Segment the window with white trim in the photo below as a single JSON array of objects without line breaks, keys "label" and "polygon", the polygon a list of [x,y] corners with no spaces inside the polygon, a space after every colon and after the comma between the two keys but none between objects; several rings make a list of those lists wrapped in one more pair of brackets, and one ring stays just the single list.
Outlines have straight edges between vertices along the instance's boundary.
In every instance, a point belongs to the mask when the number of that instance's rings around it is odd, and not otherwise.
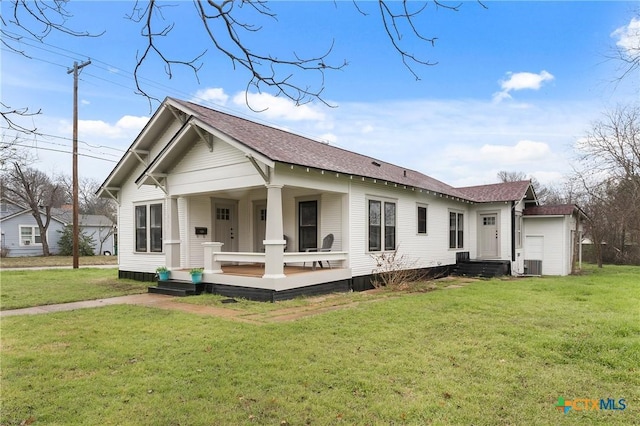
[{"label": "window with white trim", "polygon": [[427,235],[427,205],[421,204],[417,204],[417,235]]},{"label": "window with white trim", "polygon": [[135,205],[135,252],[162,252],[162,237],[163,229],[162,218],[163,214],[162,203]]},{"label": "window with white trim", "polygon": [[20,246],[37,245],[41,245],[42,241],[39,227],[31,225],[19,225],[20,237]]},{"label": "window with white trim", "polygon": [[396,202],[384,201],[376,199],[368,199],[368,251],[382,251],[382,247],[385,250],[395,250],[396,246]]},{"label": "window with white trim", "polygon": [[516,249],[521,249],[522,247],[522,227],[523,223],[522,214],[520,213],[516,213],[515,218],[515,241]]},{"label": "window with white trim", "polygon": [[464,248],[464,214],[460,212],[449,211],[449,248],[453,249],[460,248]]}]

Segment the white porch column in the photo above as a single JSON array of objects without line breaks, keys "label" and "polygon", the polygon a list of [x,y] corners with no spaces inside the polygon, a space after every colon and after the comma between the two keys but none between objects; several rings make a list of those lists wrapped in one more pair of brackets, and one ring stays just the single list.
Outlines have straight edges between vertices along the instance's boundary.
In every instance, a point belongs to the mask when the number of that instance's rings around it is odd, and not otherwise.
[{"label": "white porch column", "polygon": [[262,278],[280,278],[285,277],[284,272],[284,247],[286,242],[283,238],[282,192],[282,185],[266,184],[267,190],[267,199],[266,238],[263,242],[265,249],[265,273]]},{"label": "white porch column", "polygon": [[206,242],[202,244],[204,248],[204,273],[213,273],[222,274],[223,272],[219,261],[214,260],[214,254],[222,252],[222,247],[224,244],[220,242]]},{"label": "white porch column", "polygon": [[166,267],[170,270],[180,268],[180,236],[179,227],[178,200],[174,197],[167,197],[165,203],[166,215],[165,213],[166,222],[164,226],[164,233],[165,237],[163,245],[164,246]]}]

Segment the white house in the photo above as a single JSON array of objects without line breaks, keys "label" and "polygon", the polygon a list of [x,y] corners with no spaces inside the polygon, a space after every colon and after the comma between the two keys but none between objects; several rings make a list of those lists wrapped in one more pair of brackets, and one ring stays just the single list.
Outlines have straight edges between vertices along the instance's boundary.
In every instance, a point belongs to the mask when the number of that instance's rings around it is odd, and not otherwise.
[{"label": "white house", "polygon": [[[102,185],[98,195],[115,199],[118,204],[118,247],[120,276],[153,281],[157,266],[168,266],[172,279],[189,279],[188,268],[203,267],[207,291],[273,301],[303,293],[366,288],[376,264],[374,256],[397,249],[416,268],[449,269],[464,259],[496,262],[512,275],[525,273],[525,208],[539,204],[529,181],[455,188],[421,173],[185,101],[167,97]],[[327,235],[334,237],[330,251],[309,251],[320,246]]]}]

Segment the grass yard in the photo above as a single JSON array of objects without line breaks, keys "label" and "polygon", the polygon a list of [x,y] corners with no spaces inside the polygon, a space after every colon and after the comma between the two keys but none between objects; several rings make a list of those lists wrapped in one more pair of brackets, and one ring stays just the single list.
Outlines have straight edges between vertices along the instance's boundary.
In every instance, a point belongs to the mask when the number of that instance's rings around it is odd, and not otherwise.
[{"label": "grass yard", "polygon": [[151,284],[130,280],[118,279],[118,269],[102,269],[85,267],[76,270],[66,269],[32,270],[7,270],[0,272],[0,310],[14,309],[35,306],[71,302],[147,292],[147,288]]},{"label": "grass yard", "polygon": [[[1,318],[2,425],[34,424],[205,425],[267,424],[314,425],[440,424],[509,425],[640,424],[640,268],[611,266],[577,277],[479,281],[460,288],[409,294],[400,294],[287,323],[255,325],[217,318],[135,306],[116,306],[26,317]],[[554,407],[559,397],[575,399],[625,398],[626,410],[570,411],[565,415]]]},{"label": "grass yard", "polygon": [[[73,266],[73,258],[70,256],[49,256],[45,257],[41,256],[31,256],[29,257],[9,257],[0,259],[0,268],[21,268],[46,267]],[[117,256],[85,256],[79,257],[79,265],[117,265]]]}]

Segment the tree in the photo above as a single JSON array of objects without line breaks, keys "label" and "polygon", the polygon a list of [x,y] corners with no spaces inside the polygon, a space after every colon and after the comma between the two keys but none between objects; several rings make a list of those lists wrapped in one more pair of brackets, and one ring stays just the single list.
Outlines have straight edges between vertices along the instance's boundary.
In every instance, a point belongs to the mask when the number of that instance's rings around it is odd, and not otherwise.
[{"label": "tree", "polygon": [[[58,243],[60,256],[71,256],[73,252],[73,227],[67,224],[62,231],[58,231],[61,235]],[[80,256],[93,256],[95,255],[93,247],[95,242],[92,237],[87,235],[84,231],[81,231],[78,237],[78,251]]]},{"label": "tree", "polygon": [[513,182],[525,180],[530,180],[535,192],[538,199],[541,203],[545,203],[549,200],[546,199],[551,195],[550,189],[543,185],[533,176],[529,177],[523,172],[515,172],[501,171],[496,175],[500,181],[504,183],[509,182]]},{"label": "tree", "polygon": [[47,239],[47,232],[51,219],[51,208],[61,206],[63,198],[62,190],[59,185],[54,184],[46,174],[36,169],[22,166],[16,161],[2,175],[0,179],[0,185],[3,195],[13,201],[26,206],[31,209],[31,212],[39,228],[42,245],[43,255],[48,257],[49,253],[49,247]]},{"label": "tree", "polygon": [[[101,183],[95,179],[89,178],[80,178],[78,184],[79,213],[87,215],[103,215],[110,219],[112,222],[116,222],[116,212],[117,210],[115,201],[111,199],[97,197],[96,193],[100,187]],[[56,179],[57,183],[63,188],[66,202],[70,204],[72,199],[72,191],[73,189],[71,176],[66,175],[59,175]]]},{"label": "tree", "polygon": [[[585,210],[589,217],[588,226],[595,244],[599,249],[600,243],[604,243],[613,250],[612,257],[614,261],[628,263],[640,263],[637,244],[640,240],[640,155],[640,106],[620,106],[615,109],[604,113],[602,119],[594,123],[587,135],[576,143],[580,168],[576,172],[576,180],[582,184],[585,200]],[[601,266],[603,258],[599,258],[598,262]],[[631,248],[635,247],[636,253]]]},{"label": "tree", "polygon": [[[314,100],[326,103],[322,96],[326,72],[340,70],[347,66],[347,59],[334,60],[332,54],[335,40],[328,41],[325,50],[315,54],[302,55],[294,51],[288,54],[264,51],[252,36],[269,23],[277,22],[277,15],[266,0],[221,1],[207,0],[194,0],[195,7],[182,2],[170,6],[154,0],[135,2],[125,17],[140,28],[140,34],[144,41],[144,47],[138,51],[133,73],[138,93],[156,101],[146,90],[141,79],[144,65],[155,60],[163,64],[167,77],[172,78],[175,67],[185,67],[193,72],[197,80],[204,56],[210,48],[228,59],[233,66],[245,71],[248,87],[260,92],[267,89],[277,96],[284,96],[299,105]],[[104,32],[93,33],[73,28],[70,21],[73,16],[69,9],[69,0],[6,0],[5,13],[0,18],[2,25],[1,34],[4,47],[28,57],[20,42],[24,36],[43,41],[52,31],[75,37],[100,37]],[[415,66],[437,64],[407,48],[407,40],[417,39],[433,47],[437,38],[423,35],[421,26],[424,21],[418,18],[430,7],[458,11],[462,4],[452,5],[435,0],[421,2],[378,0],[376,5],[381,24],[391,44],[410,73],[419,80]],[[187,57],[180,57],[182,52],[167,51],[162,39],[171,36],[176,24],[171,19],[176,7],[188,7],[191,19],[196,22],[189,45],[200,52]],[[27,108],[17,109],[2,104],[2,117],[11,125],[11,114],[31,114]],[[353,6],[364,16],[369,16],[367,3],[359,4],[354,2]],[[314,76],[316,82],[310,85],[301,74]]]},{"label": "tree", "polygon": [[637,71],[640,70],[640,9],[637,9],[635,15],[627,26],[620,29],[615,32],[619,39],[614,50],[613,59],[617,60],[620,65],[620,72],[618,78],[623,79]]}]

